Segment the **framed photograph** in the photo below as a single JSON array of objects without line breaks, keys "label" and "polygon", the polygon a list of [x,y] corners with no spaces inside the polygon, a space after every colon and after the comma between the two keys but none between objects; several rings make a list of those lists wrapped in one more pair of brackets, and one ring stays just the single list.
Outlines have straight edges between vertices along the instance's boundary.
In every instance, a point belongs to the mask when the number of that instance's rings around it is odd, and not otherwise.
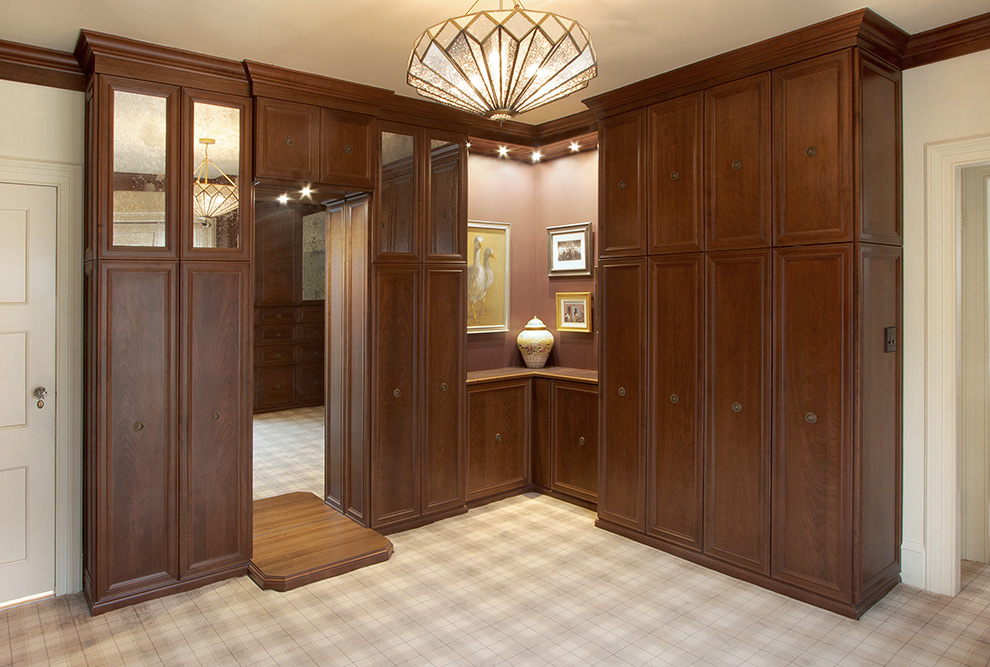
[{"label": "framed photograph", "polygon": [[548,276],[554,277],[561,276],[590,276],[592,271],[591,222],[585,222],[576,224],[547,227],[548,270]]},{"label": "framed photograph", "polygon": [[568,292],[566,293],[556,293],[557,331],[585,332],[591,332],[591,292]]},{"label": "framed photograph", "polygon": [[510,223],[468,221],[468,239],[469,255],[467,273],[467,333],[509,332],[510,258]]}]

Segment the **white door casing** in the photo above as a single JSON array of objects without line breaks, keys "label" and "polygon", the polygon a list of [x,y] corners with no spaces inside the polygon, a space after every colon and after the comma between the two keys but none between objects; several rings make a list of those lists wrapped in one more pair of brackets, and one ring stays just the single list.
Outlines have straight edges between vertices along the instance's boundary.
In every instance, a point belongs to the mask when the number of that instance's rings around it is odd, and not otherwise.
[{"label": "white door casing", "polygon": [[0,184],[0,372],[0,605],[54,595],[55,585],[55,276],[57,192],[52,186]]}]

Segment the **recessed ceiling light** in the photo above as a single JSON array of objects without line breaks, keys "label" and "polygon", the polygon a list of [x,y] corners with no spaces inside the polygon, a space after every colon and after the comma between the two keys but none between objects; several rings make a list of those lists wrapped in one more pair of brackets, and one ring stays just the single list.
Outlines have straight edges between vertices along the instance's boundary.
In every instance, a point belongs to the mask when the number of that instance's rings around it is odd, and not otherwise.
[{"label": "recessed ceiling light", "polygon": [[499,146],[498,149],[498,156],[504,158],[508,156],[508,148],[505,146]]},{"label": "recessed ceiling light", "polygon": [[573,152],[577,152],[580,150],[580,146],[576,141],[572,141],[570,144],[570,150]]},{"label": "recessed ceiling light", "polygon": [[313,192],[312,188],[308,185],[307,185],[300,190],[300,194],[304,197],[309,197],[312,193]]},{"label": "recessed ceiling light", "polygon": [[277,201],[281,204],[287,204],[288,200],[289,199],[287,194],[282,194],[278,196]]},{"label": "recessed ceiling light", "polygon": [[532,160],[533,162],[537,162],[541,160],[542,156],[542,152],[538,150],[533,152],[532,156]]}]

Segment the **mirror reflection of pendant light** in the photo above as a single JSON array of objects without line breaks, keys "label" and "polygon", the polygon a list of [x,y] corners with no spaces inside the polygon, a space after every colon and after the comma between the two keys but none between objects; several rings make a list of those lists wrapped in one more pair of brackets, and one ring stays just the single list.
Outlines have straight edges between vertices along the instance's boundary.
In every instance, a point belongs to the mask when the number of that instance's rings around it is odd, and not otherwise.
[{"label": "mirror reflection of pendant light", "polygon": [[[200,138],[198,142],[204,145],[204,158],[194,172],[193,197],[193,209],[195,217],[205,219],[213,219],[235,210],[239,203],[238,189],[236,183],[219,168],[208,156],[209,145],[216,144],[215,140],[211,138]],[[210,180],[210,167],[219,175]]]},{"label": "mirror reflection of pendant light", "polygon": [[477,1],[466,15],[449,19],[426,30],[415,42],[408,64],[407,82],[422,95],[444,104],[501,121],[559,99],[586,87],[597,74],[597,57],[589,32],[576,21],[552,13],[527,10],[516,0],[511,10],[503,10],[501,0],[498,9],[470,13]]}]

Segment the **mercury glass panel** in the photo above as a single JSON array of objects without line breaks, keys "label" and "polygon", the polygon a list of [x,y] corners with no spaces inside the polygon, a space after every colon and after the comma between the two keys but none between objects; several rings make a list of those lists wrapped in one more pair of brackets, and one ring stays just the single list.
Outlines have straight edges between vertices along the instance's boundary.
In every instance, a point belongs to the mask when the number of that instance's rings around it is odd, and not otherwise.
[{"label": "mercury glass panel", "polygon": [[122,91],[113,91],[113,121],[112,156],[113,171],[111,212],[112,226],[111,245],[118,246],[164,247],[166,243],[166,163],[167,101],[165,97]]},{"label": "mercury glass panel", "polygon": [[[193,248],[238,248],[240,244],[241,218],[241,207],[239,201],[240,138],[241,114],[240,108],[194,102],[193,152],[195,169],[193,188]],[[212,139],[214,143],[201,143],[205,139]]]},{"label": "mercury glass panel", "polygon": [[378,252],[388,254],[410,254],[415,252],[417,210],[416,205],[416,177],[414,161],[415,142],[412,135],[388,132],[383,132],[381,140],[381,215],[378,244]]}]

